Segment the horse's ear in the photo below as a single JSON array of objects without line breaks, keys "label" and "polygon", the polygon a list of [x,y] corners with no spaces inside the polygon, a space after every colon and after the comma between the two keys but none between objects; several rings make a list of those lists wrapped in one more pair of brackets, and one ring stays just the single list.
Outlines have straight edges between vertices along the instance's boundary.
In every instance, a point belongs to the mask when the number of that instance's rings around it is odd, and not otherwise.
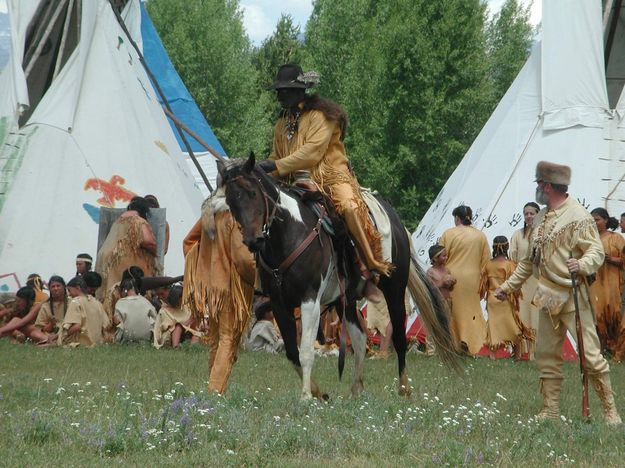
[{"label": "horse's ear", "polygon": [[222,181],[223,179],[224,181],[226,168],[224,162],[220,160],[217,160],[216,163],[218,173],[221,177]]},{"label": "horse's ear", "polygon": [[250,174],[253,170],[255,166],[255,157],[254,152],[250,152],[250,153],[246,162],[244,166],[244,170]]}]

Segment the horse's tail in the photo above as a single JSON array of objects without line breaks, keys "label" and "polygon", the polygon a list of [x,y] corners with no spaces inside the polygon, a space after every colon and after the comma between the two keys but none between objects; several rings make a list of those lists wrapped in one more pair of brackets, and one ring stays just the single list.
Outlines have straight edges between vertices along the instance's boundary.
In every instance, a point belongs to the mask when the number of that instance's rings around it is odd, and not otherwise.
[{"label": "horse's tail", "polygon": [[439,356],[444,363],[457,371],[461,370],[455,342],[451,333],[449,310],[446,303],[440,293],[418,264],[416,258],[412,254],[408,280],[408,289],[419,311],[427,330],[429,339],[431,339]]}]

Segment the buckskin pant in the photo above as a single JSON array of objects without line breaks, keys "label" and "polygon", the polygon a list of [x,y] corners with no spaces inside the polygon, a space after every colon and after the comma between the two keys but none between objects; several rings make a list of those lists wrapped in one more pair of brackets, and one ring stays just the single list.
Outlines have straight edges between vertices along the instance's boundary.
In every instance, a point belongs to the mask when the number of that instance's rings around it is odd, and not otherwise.
[{"label": "buckskin pant", "polygon": [[[538,327],[536,337],[536,363],[539,370],[541,379],[563,379],[562,370],[563,363],[562,350],[567,330],[577,340],[575,311],[562,312],[550,316],[545,310],[539,310]],[[609,372],[609,365],[600,352],[600,343],[596,331],[593,313],[584,294],[579,294],[579,300],[581,324],[586,363],[586,369],[589,375],[605,373]]]},{"label": "buckskin pant", "polygon": [[222,394],[226,392],[229,377],[233,366],[236,361],[239,345],[246,326],[238,327],[241,331],[237,331],[235,325],[235,314],[230,310],[222,310],[215,320],[210,320],[208,334],[208,344],[210,348],[209,363],[209,376],[208,391],[216,391]]}]

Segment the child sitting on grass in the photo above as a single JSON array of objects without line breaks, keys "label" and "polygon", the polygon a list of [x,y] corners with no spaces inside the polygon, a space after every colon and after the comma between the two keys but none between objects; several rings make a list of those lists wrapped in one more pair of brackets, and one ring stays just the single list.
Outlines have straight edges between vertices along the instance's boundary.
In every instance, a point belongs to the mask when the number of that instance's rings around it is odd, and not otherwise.
[{"label": "child sitting on grass", "polygon": [[58,345],[83,346],[93,346],[104,342],[104,332],[110,325],[109,319],[101,303],[92,296],[87,294],[87,285],[82,277],[76,277],[67,282],[67,289],[69,294],[72,298],[68,306],[58,337]]},{"label": "child sitting on grass", "polygon": [[144,297],[137,293],[139,289],[135,280],[130,277],[121,281],[120,286],[122,297],[116,302],[113,322],[117,329],[115,333],[115,341],[119,343],[128,342],[151,342],[154,324],[156,319],[156,312],[154,306]]},{"label": "child sitting on grass", "polygon": [[164,346],[178,347],[183,340],[186,331],[193,337],[199,337],[203,334],[193,328],[193,320],[189,309],[182,306],[182,295],[183,287],[180,285],[174,285],[168,288],[168,293],[165,300],[161,300],[161,306],[154,325],[154,337],[153,344],[156,349],[160,348]]}]

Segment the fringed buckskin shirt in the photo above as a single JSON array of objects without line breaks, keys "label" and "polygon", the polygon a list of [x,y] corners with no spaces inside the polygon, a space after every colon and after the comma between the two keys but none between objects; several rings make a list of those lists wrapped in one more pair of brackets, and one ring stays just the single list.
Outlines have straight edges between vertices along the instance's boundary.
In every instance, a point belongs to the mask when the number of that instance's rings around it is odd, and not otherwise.
[{"label": "fringed buckskin shirt", "polygon": [[273,142],[273,149],[269,159],[274,160],[276,164],[278,174],[282,177],[299,170],[307,170],[311,172],[312,179],[323,188],[327,184],[326,180],[333,173],[338,172],[351,179],[346,152],[341,137],[340,123],[328,119],[320,110],[309,110],[302,113],[299,118],[297,129],[289,141],[286,117],[281,117],[276,124]]},{"label": "fringed buckskin shirt", "polygon": [[558,209],[543,208],[536,216],[529,237],[529,247],[526,256],[520,260],[515,271],[509,279],[501,285],[501,289],[508,294],[519,289],[526,279],[533,275],[539,278],[539,282],[553,289],[568,290],[569,295],[561,311],[569,312],[574,310],[571,275],[566,264],[571,255],[579,261],[579,277],[585,277],[596,272],[603,263],[604,259],[603,247],[593,218],[581,204],[569,197]]}]

